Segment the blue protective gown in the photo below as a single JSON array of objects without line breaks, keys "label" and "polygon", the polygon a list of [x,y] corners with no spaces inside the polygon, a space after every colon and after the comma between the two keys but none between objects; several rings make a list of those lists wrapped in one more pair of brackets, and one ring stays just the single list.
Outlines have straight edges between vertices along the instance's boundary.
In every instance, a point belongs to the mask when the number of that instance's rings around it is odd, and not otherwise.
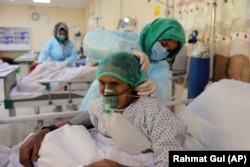
[{"label": "blue protective gown", "polygon": [[[104,56],[112,52],[117,51],[126,51],[131,52],[132,48],[139,50],[141,50],[138,39],[138,35],[134,34],[130,32],[112,32],[101,29],[96,29],[89,32],[85,35],[83,42],[83,46],[84,54],[88,57],[98,62],[100,62]],[[169,97],[168,93],[169,77],[168,78],[169,66],[167,61],[160,61],[158,62],[151,62],[151,67],[147,75],[147,79],[153,79],[156,81],[157,89],[157,97],[162,101],[166,101]],[[87,110],[88,105],[91,99],[102,96],[99,92],[99,84],[96,79],[92,84],[87,93],[83,99],[81,103],[80,110]]]},{"label": "blue protective gown", "polygon": [[44,62],[48,60],[51,61],[57,61],[61,62],[62,61],[66,61],[68,62],[68,66],[73,66],[73,64],[75,61],[77,57],[77,51],[75,45],[69,40],[65,43],[64,44],[59,42],[56,38],[53,38],[48,41],[47,41],[41,50],[38,58],[38,62]]}]

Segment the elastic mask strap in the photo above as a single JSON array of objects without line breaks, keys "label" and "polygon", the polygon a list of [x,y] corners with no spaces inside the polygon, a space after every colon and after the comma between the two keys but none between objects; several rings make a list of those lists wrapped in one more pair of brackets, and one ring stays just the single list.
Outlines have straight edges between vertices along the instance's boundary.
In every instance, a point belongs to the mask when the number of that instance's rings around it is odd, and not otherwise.
[{"label": "elastic mask strap", "polygon": [[117,95],[121,95],[126,92],[132,87],[130,85],[128,88],[121,93]]}]

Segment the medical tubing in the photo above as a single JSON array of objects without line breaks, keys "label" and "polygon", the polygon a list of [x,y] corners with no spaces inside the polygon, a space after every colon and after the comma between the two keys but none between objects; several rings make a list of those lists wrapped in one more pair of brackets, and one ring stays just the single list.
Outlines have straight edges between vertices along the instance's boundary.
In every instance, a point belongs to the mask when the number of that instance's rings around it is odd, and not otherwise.
[{"label": "medical tubing", "polygon": [[[180,97],[183,93],[185,86],[185,82],[186,84],[188,74],[188,70],[187,69],[187,73],[184,77],[184,80],[182,84],[181,85],[182,88],[174,95],[167,100],[170,100],[171,101],[175,99]],[[189,69],[189,66],[188,67]]]},{"label": "medical tubing", "polygon": [[[174,95],[167,100],[171,101],[175,99],[178,98],[183,94],[184,90],[188,75],[189,71],[189,62],[187,65],[187,71],[185,77],[184,75],[184,80],[181,86],[183,87]],[[172,80],[173,83],[171,84],[175,84],[174,83]]]}]

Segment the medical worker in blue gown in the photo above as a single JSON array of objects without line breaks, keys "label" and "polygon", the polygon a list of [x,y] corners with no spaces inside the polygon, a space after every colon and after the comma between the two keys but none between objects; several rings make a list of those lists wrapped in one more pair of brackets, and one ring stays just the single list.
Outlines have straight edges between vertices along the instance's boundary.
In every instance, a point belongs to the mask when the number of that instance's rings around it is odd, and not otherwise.
[{"label": "medical worker in blue gown", "polygon": [[[83,49],[86,56],[98,62],[104,57],[110,53],[116,51],[125,51],[130,52],[139,58],[142,65],[141,71],[147,73],[147,77],[146,81],[137,87],[136,90],[138,95],[142,95],[159,98],[162,101],[166,101],[169,97],[168,91],[169,79],[168,73],[169,67],[169,63],[165,60],[173,60],[184,44],[185,42],[185,36],[183,28],[179,22],[175,20],[171,19],[163,18],[159,18],[144,27],[138,36],[130,32],[119,32],[117,31],[113,32],[101,29],[96,29],[87,33],[84,38],[83,43]],[[98,89],[98,82],[96,79],[92,84],[89,90],[86,95],[83,99],[81,103],[80,110],[87,110],[88,105],[90,100],[100,96]],[[150,64],[148,64],[148,59]]]},{"label": "medical worker in blue gown", "polygon": [[68,66],[73,66],[74,63],[77,57],[77,50],[75,46],[72,41],[69,40],[68,27],[65,23],[61,22],[60,22],[56,24],[54,28],[54,38],[48,40],[42,48],[40,52],[40,54],[38,58],[38,63],[44,62],[47,61],[52,61],[61,62],[66,61]]}]

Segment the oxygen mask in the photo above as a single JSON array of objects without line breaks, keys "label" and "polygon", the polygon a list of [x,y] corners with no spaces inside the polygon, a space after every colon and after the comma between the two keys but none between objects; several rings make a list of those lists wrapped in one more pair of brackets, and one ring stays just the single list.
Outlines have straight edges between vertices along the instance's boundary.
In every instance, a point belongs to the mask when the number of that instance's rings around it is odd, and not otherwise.
[{"label": "oxygen mask", "polygon": [[119,105],[119,99],[118,94],[115,89],[113,85],[111,84],[106,84],[105,87],[103,95],[103,101],[105,105],[105,112],[107,113],[111,112],[112,107],[113,108],[117,108]]},{"label": "oxygen mask", "polygon": [[[119,109],[119,107],[121,104],[119,97],[121,95],[130,89],[132,87],[129,87],[123,91],[124,92],[118,94],[113,84],[108,83],[108,84],[105,85],[105,87],[103,95],[103,103],[105,104],[105,108],[104,112],[106,113],[110,113],[112,111],[123,111],[123,109]],[[137,95],[122,95],[127,97],[129,98],[138,97],[140,97]]]}]

